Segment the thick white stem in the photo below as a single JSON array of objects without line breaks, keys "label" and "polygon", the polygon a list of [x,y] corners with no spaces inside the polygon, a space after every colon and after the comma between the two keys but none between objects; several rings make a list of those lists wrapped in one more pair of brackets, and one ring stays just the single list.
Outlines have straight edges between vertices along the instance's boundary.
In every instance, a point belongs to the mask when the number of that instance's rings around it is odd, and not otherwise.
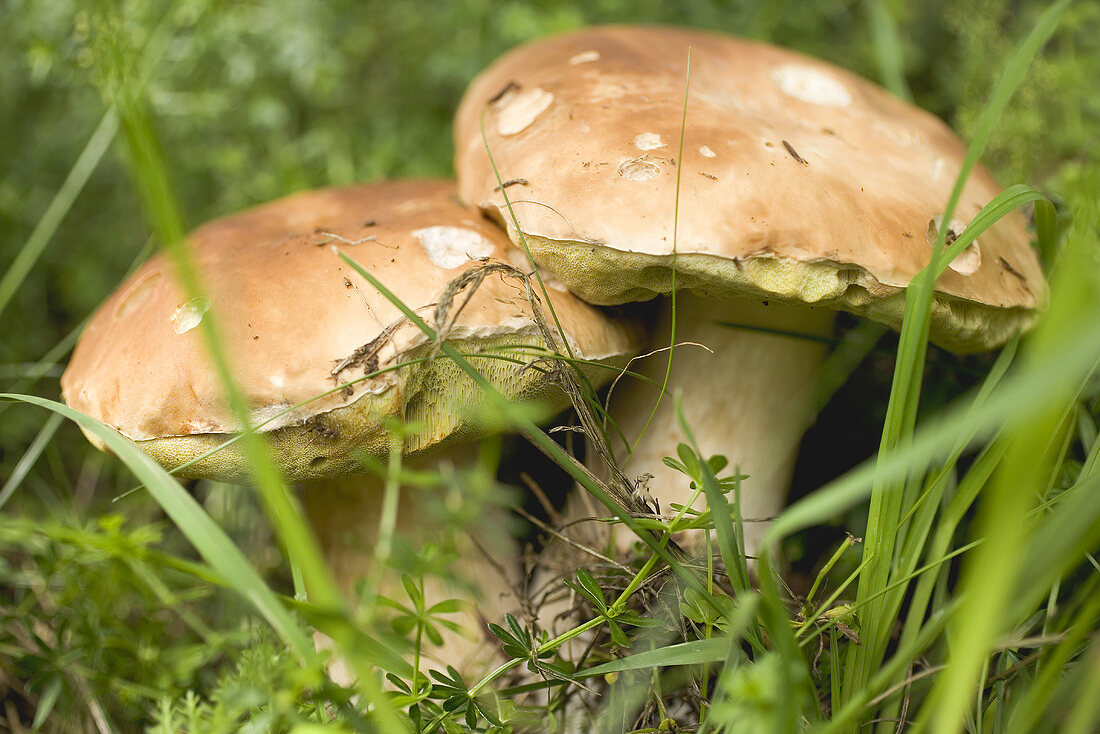
[{"label": "thick white stem", "polygon": [[[676,457],[677,444],[688,441],[679,425],[673,396],[678,390],[682,397],[682,412],[704,458],[720,453],[730,461],[726,474],[737,468],[749,477],[742,482],[742,514],[745,519],[746,549],[751,555],[766,529],[766,521],[783,507],[801,435],[813,420],[813,377],[827,350],[817,338],[832,332],[834,310],[745,300],[725,303],[684,293],[676,300],[676,348],[666,394],[650,420],[659,389],[643,381],[624,378],[611,397],[611,414],[629,440],[637,442],[629,456],[620,440],[613,443],[627,478],[653,474],[647,486],[665,514],[671,513],[670,503],[687,504],[692,494],[687,477],[662,463],[665,456]],[[631,367],[661,385],[665,377],[667,350],[636,362]],[[672,312],[665,307],[651,347],[656,350],[671,343]],[[805,334],[808,338],[763,333],[758,328]],[[629,546],[633,539],[620,531],[619,547]],[[732,328],[719,322],[744,325],[753,328]],[[697,539],[683,539],[698,550]],[[694,507],[704,507],[705,498],[698,498]]]},{"label": "thick white stem", "polygon": [[[498,524],[484,523],[457,537],[460,556],[444,574],[424,574],[423,581],[427,607],[448,598],[465,601],[463,612],[444,616],[477,638],[471,640],[441,628],[444,643],[440,648],[423,639],[422,669],[452,665],[465,674],[476,675],[486,670],[497,654],[496,638],[488,639],[486,621],[501,623],[506,612],[516,613],[518,603],[512,591],[519,574],[519,544]],[[311,482],[302,488],[302,502],[331,571],[350,599],[356,600],[356,584],[365,579],[374,584],[374,591],[411,607],[396,571],[374,560],[383,513],[384,480],[375,474]],[[415,546],[443,542],[442,531],[418,505],[428,490],[401,487],[394,534]],[[436,470],[442,460],[464,465],[477,460],[477,449],[468,445],[403,461],[404,468],[413,471]],[[329,671],[337,681],[348,683],[351,676],[339,660]],[[319,637],[319,645],[327,643]]]}]

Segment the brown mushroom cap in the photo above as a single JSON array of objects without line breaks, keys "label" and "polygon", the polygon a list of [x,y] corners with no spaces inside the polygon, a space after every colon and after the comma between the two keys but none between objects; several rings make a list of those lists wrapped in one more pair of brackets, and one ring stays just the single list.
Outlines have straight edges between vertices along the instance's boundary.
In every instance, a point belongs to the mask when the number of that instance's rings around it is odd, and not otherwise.
[{"label": "brown mushroom cap", "polygon": [[[208,224],[196,230],[187,243],[206,296],[189,300],[180,289],[168,260],[159,254],[143,266],[102,305],[85,330],[61,382],[65,402],[121,431],[161,463],[172,467],[199,456],[241,428],[226,401],[197,326],[208,309],[215,314],[237,380],[251,408],[253,425],[268,433],[277,459],[292,481],[358,472],[357,451],[383,452],[390,441],[382,423],[390,415],[420,426],[404,447],[411,453],[444,441],[478,435],[470,411],[481,401],[477,387],[446,357],[423,361],[362,381],[363,374],[431,352],[424,334],[339,257],[334,245],[364,267],[430,323],[442,290],[467,270],[503,260],[511,244],[498,228],[459,204],[449,182],[421,181],[334,188],[294,195]],[[464,352],[503,350],[521,363],[481,357],[472,361],[508,397],[543,399],[560,406],[565,399],[542,371],[522,368],[532,352],[515,353],[523,345],[543,345],[522,278],[489,273],[449,331],[448,339]],[[567,292],[550,290],[554,306],[577,357],[613,361],[632,349],[627,331]],[[190,466],[184,474],[234,480],[246,475],[240,452],[231,447]],[[611,372],[603,369],[593,379],[605,379]],[[461,304],[468,289],[455,296]]]},{"label": "brown mushroom cap", "polygon": [[[507,190],[534,257],[590,303],[608,304],[647,299],[672,290],[673,244],[676,240],[675,285],[722,297],[749,296],[825,305],[900,325],[904,302],[902,290],[930,259],[931,244],[966,149],[942,121],[844,69],[783,49],[695,30],[648,27],[597,27],[528,43],[503,56],[471,84],[458,111],[455,135],[460,196],[514,229],[483,144],[480,121],[503,180],[521,180]],[[987,230],[937,281],[931,333],[934,342],[961,351],[993,347],[1030,323],[1047,290],[1021,215],[1014,213]],[[956,232],[1002,189],[980,165],[971,175],[952,224]],[[689,46],[691,69],[682,161],[678,160]],[[677,166],[681,169],[678,233],[673,231]]]}]

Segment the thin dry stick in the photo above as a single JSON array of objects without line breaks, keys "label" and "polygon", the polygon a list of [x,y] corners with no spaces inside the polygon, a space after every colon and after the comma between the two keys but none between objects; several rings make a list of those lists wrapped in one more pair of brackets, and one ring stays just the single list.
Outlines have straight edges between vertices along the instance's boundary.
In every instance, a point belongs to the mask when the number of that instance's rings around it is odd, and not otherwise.
[{"label": "thin dry stick", "polygon": [[577,549],[607,564],[627,573],[634,573],[633,569],[600,553],[594,549],[570,538],[536,517],[532,515],[522,508],[517,506],[514,510],[541,530]]},{"label": "thin dry stick", "polygon": [[520,472],[519,477],[524,484],[535,496],[541,507],[555,524],[560,525],[563,521],[563,517],[553,505],[543,491],[541,487],[530,475],[525,472]]}]

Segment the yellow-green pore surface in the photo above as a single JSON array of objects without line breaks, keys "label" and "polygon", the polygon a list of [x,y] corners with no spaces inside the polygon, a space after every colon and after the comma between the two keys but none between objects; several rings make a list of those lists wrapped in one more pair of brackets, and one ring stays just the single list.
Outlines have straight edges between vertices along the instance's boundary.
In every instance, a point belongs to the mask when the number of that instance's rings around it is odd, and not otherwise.
[{"label": "yellow-green pore surface", "polygon": [[[696,253],[682,253],[675,256],[621,251],[604,246],[525,235],[540,265],[555,273],[586,301],[598,304],[616,304],[648,300],[676,289],[687,289],[703,296],[724,300],[754,298],[844,310],[900,328],[905,306],[905,290],[880,284],[863,269],[827,261],[808,262],[779,257],[754,257],[738,260]],[[930,338],[941,347],[964,353],[993,349],[1032,324],[1038,313],[1033,308],[993,306],[936,292],[933,299]]]},{"label": "yellow-green pore surface", "polygon": [[[430,344],[402,355],[407,364],[392,372],[393,383],[381,393],[367,393],[348,406],[320,413],[302,423],[265,433],[273,458],[291,482],[362,473],[364,469],[360,456],[384,457],[395,439],[407,455],[476,438],[494,431],[496,413],[491,400],[458,365],[441,354],[429,360]],[[534,402],[544,418],[568,406],[565,394],[545,372],[549,364],[529,364],[547,352],[535,335],[519,335],[483,341],[453,340],[449,342],[506,400]],[[193,460],[182,476],[217,478],[222,481],[243,482],[248,478],[248,465],[236,442],[207,456],[233,436],[211,433],[168,437],[136,442],[144,451],[164,466],[174,467]],[[602,384],[615,374],[614,367],[625,362],[625,358],[604,360],[606,365],[581,367],[595,383]],[[396,438],[393,427],[407,435]]]},{"label": "yellow-green pore surface", "polygon": [[[204,295],[184,293],[168,260],[156,255],[115,291],[91,319],[60,382],[66,403],[120,431],[168,468],[198,458],[242,430],[240,418],[226,403],[223,384],[209,357],[201,324],[213,315],[237,385],[247,403],[249,424],[270,435],[276,461],[293,481],[361,471],[356,452],[385,456],[397,421],[406,452],[420,452],[436,444],[474,438],[485,428],[479,414],[488,400],[453,361],[435,352],[426,335],[340,255],[350,258],[467,355],[492,386],[510,400],[537,399],[553,410],[563,407],[566,398],[543,364],[527,364],[548,354],[544,328],[555,329],[545,296],[530,294],[520,268],[509,263],[511,244],[502,230],[457,202],[451,182],[408,181],[335,188],[302,193],[207,224],[190,236],[187,245]],[[566,291],[551,289],[549,295],[569,348],[578,359],[618,362],[633,349],[628,329]],[[183,475],[239,481],[249,473],[238,448],[230,446],[185,468]],[[596,382],[611,378],[613,370],[596,368],[589,370]]]}]

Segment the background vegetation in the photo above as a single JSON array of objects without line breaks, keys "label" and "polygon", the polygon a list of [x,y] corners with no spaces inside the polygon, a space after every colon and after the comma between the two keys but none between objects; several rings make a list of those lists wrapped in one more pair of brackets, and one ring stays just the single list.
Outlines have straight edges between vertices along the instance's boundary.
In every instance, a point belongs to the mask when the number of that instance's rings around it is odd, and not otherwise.
[{"label": "background vegetation", "polygon": [[[592,22],[678,22],[768,40],[827,59],[877,80],[942,117],[967,139],[977,132],[994,84],[1048,3],[971,0],[917,4],[891,0],[794,2],[549,2],[224,2],[201,0],[84,3],[65,0],[2,0],[0,13],[0,389],[57,398],[57,377],[81,323],[137,260],[159,245],[142,211],[126,143],[108,109],[122,77],[144,79],[143,99],[162,144],[169,176],[188,226],[303,188],[370,179],[451,174],[450,116],[467,82],[500,52],[526,39]],[[89,448],[74,426],[29,406],[0,402],[0,721],[75,730],[126,731],[148,726],[205,731],[304,727],[327,718],[334,697],[239,596],[206,581],[211,574],[162,510],[118,462]],[[1095,270],[1100,182],[1100,95],[1089,93],[1100,76],[1100,6],[1074,3],[993,129],[983,159],[1004,183],[1029,183],[1055,202],[1080,254],[1079,271]],[[1035,689],[1044,697],[1038,711],[1062,711],[1070,723],[1096,721],[1077,704],[1100,685],[1080,659],[1099,669],[1096,644],[1097,565],[1080,554],[1099,539],[1087,527],[1053,567],[1058,571],[1014,617],[1000,600],[991,610],[1012,620],[1018,644],[988,658],[967,722],[973,730],[1007,731],[1011,706]],[[824,486],[876,451],[887,413],[897,340],[888,336],[836,396],[807,438],[795,485],[799,496]],[[1096,462],[1097,382],[1080,381],[1073,390],[1033,375],[1032,390],[1050,390],[1048,410],[1011,414],[1015,442],[1030,441],[1045,473],[1035,506],[1052,508],[1060,492],[1087,485]],[[248,491],[201,483],[189,488],[278,592],[290,592],[290,580],[255,496]],[[790,566],[780,569],[794,595],[803,594],[845,534],[865,535],[868,505],[852,501],[784,541]],[[961,359],[932,350],[927,362],[913,363],[924,382],[919,411],[922,424],[984,378],[996,357]],[[731,692],[720,715],[764,731],[775,725],[776,702],[749,694],[785,678],[764,655],[723,683]],[[979,460],[970,452],[944,466],[943,512]],[[936,579],[930,616],[953,605],[959,566]],[[961,547],[984,526],[965,511],[951,549]],[[830,574],[835,586],[861,563],[858,551],[845,555]],[[504,469],[531,471],[533,458],[516,442]],[[1049,655],[1071,685],[1047,680],[1037,660]],[[1055,354],[1074,326],[1062,326],[1048,338]],[[905,719],[900,698],[894,696],[880,714]],[[824,705],[850,703],[857,680]],[[885,691],[909,674],[902,668],[876,690]],[[844,662],[834,631],[829,660]],[[344,708],[344,726],[365,726]],[[947,658],[942,640],[930,670]],[[918,685],[913,696],[939,695]]]}]

